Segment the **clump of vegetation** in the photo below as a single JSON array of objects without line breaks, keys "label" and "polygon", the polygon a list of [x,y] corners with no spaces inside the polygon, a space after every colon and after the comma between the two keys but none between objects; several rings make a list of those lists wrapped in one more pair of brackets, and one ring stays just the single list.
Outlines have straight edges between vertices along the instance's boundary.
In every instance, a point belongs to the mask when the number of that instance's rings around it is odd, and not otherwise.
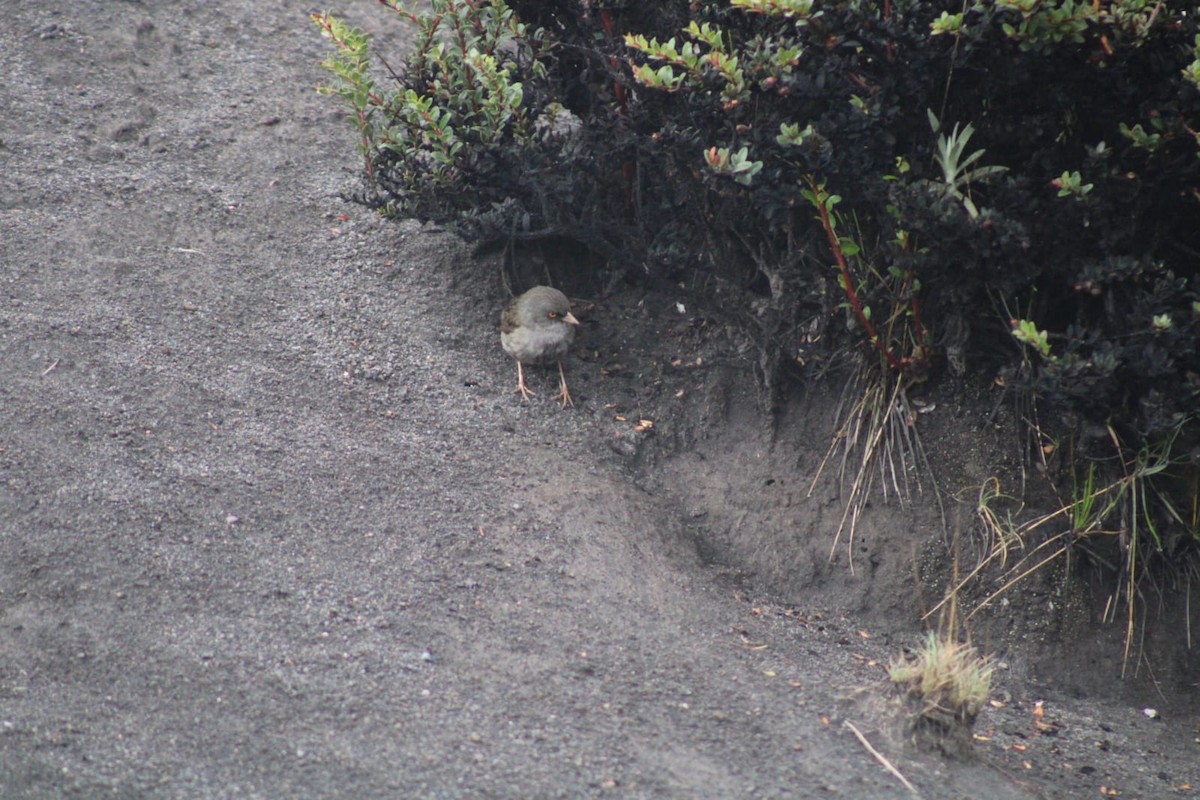
[{"label": "clump of vegetation", "polygon": [[972,744],[972,730],[976,719],[988,699],[994,666],[990,659],[980,655],[973,646],[959,642],[951,637],[942,637],[930,631],[923,644],[909,657],[900,656],[888,666],[888,675],[902,693],[908,708],[906,731],[920,746],[936,749],[948,755],[961,756],[970,752]]},{"label": "clump of vegetation", "polygon": [[336,48],[323,64],[335,80],[320,91],[342,98],[352,109],[349,118],[359,132],[371,194],[362,198],[388,207],[391,212],[448,221],[467,209],[475,210],[507,198],[515,171],[534,154],[545,151],[546,132],[535,120],[526,96],[528,85],[543,78],[541,33],[521,23],[503,3],[481,3],[464,0],[437,0],[428,14],[409,10],[401,0],[382,0],[382,4],[418,30],[413,56],[399,73],[385,63],[392,84],[383,89],[376,80],[366,35],[327,13],[314,15],[313,19]]},{"label": "clump of vegetation", "polygon": [[869,452],[853,474],[857,498],[871,482],[898,490],[908,470],[882,445],[885,435],[918,460],[907,394],[926,382],[975,383],[1020,398],[1030,426],[1028,457],[1066,498],[1085,474],[1097,489],[1091,522],[1073,529],[1020,528],[1030,539],[1004,548],[1046,554],[1034,537],[1089,554],[1114,577],[1114,594],[1131,612],[1146,574],[1200,561],[1200,225],[1200,15],[1156,0],[935,0],[667,0],[657,3],[520,0],[433,0],[418,11],[399,0],[380,3],[419,32],[415,49],[402,66],[373,67],[365,37],[325,14],[314,18],[336,48],[326,65],[361,137],[367,186],[360,198],[399,215],[452,224],[477,242],[564,238],[587,248],[604,267],[643,281],[669,280],[719,301],[747,325],[761,348],[757,366],[768,403],[781,398],[791,377],[851,362],[870,386],[842,424]]}]

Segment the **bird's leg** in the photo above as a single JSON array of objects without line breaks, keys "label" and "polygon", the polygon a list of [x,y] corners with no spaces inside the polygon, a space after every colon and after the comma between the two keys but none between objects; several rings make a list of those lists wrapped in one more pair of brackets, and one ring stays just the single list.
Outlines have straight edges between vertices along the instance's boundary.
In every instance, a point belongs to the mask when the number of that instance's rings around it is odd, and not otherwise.
[{"label": "bird's leg", "polygon": [[523,370],[521,362],[517,360],[518,370],[518,379],[519,379],[517,391],[527,400],[536,394],[528,388],[524,380],[523,374]]},{"label": "bird's leg", "polygon": [[569,406],[573,406],[573,402],[568,390],[562,363],[561,360],[558,364],[560,376],[560,391],[555,395],[553,399],[561,400],[561,407],[565,409]]}]

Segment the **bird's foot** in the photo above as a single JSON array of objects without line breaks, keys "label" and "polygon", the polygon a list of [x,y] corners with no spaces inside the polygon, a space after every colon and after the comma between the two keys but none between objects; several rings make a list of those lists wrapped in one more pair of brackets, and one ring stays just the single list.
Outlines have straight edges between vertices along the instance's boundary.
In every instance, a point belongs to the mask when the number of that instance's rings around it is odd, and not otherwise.
[{"label": "bird's foot", "polygon": [[563,409],[574,405],[573,401],[570,395],[561,363],[559,364],[560,380],[560,391],[552,398],[560,401]]},{"label": "bird's foot", "polygon": [[529,389],[524,380],[522,366],[518,360],[518,387],[515,391],[515,393],[520,393],[525,400],[530,400],[536,393]]}]

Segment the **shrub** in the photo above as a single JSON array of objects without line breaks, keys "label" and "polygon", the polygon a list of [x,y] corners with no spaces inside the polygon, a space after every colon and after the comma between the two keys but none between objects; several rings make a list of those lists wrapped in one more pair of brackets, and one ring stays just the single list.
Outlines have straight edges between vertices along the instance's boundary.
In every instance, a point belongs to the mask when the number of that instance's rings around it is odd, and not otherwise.
[{"label": "shrub", "polygon": [[[327,64],[362,136],[371,200],[397,213],[458,224],[465,235],[482,240],[568,236],[632,274],[718,290],[727,309],[768,309],[753,315],[765,383],[775,392],[788,371],[826,362],[842,347],[865,346],[899,388],[932,378],[1001,382],[1041,405],[1041,434],[1063,445],[1054,451],[1097,460],[1116,478],[1137,467],[1130,453],[1165,452],[1160,495],[1174,500],[1146,511],[1156,517],[1142,551],[1169,562],[1200,547],[1200,491],[1191,458],[1200,448],[1200,82],[1200,15],[1156,0],[934,0],[666,0],[662,3],[435,0],[419,15],[395,0],[380,0],[420,31],[415,52],[383,89],[369,77],[364,40],[324,14],[316,19],[338,48]],[[1104,540],[1117,562],[1133,561],[1116,537]]]},{"label": "shrub", "polygon": [[366,36],[327,13],[314,15],[314,20],[335,45],[335,51],[323,64],[335,77],[335,83],[321,90],[341,97],[352,107],[350,118],[360,132],[367,174],[374,188],[391,203],[391,212],[447,220],[462,211],[505,196],[489,193],[489,179],[497,174],[509,175],[512,165],[538,146],[537,130],[525,97],[527,83],[541,78],[539,32],[527,29],[505,5],[455,0],[435,0],[432,13],[420,14],[407,10],[400,0],[387,0],[382,3],[418,29],[413,56],[400,73],[387,68],[396,86],[390,91],[380,90],[372,76]]}]

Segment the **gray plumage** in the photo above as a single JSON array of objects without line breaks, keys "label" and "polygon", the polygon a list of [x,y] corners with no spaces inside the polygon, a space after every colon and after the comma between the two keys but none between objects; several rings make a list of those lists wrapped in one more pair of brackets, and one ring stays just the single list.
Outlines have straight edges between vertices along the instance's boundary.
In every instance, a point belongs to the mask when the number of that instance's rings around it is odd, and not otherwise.
[{"label": "gray plumage", "polygon": [[511,300],[505,307],[501,315],[501,343],[505,352],[518,362],[518,392],[527,399],[535,394],[526,386],[523,375],[523,365],[542,365],[557,364],[560,376],[560,391],[554,398],[560,400],[564,408],[573,404],[566,383],[562,363],[575,337],[578,320],[571,314],[569,299],[560,291],[548,286],[537,286]]}]

